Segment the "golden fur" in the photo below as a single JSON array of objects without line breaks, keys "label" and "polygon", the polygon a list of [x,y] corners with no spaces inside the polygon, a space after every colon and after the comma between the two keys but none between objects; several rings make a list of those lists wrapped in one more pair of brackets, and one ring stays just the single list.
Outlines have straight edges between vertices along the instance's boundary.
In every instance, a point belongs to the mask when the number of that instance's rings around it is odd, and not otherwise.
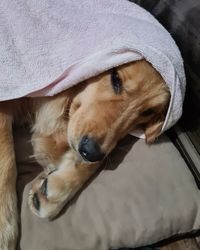
[{"label": "golden fur", "polygon": [[117,76],[122,84],[121,89],[114,90],[111,81],[111,71],[106,72],[98,76],[84,82],[53,97],[33,98],[22,98],[17,100],[2,102],[0,104],[0,163],[1,167],[0,176],[0,249],[7,250],[14,249],[17,232],[16,192],[15,188],[16,180],[16,172],[12,133],[12,126],[13,122],[20,123],[29,122],[32,133],[32,142],[36,159],[44,168],[44,172],[39,175],[35,180],[30,191],[29,200],[29,204],[32,211],[40,217],[51,217],[56,215],[64,205],[80,188],[85,182],[98,168],[103,160],[94,162],[90,162],[83,159],[78,151],[81,138],[86,135],[92,138],[94,138],[102,152],[107,156],[116,145],[118,141],[132,130],[140,128],[144,130],[147,143],[153,142],[160,132],[164,121],[169,102],[170,96],[168,89],[163,79],[153,67],[144,60],[142,60],[121,66],[117,68]]}]

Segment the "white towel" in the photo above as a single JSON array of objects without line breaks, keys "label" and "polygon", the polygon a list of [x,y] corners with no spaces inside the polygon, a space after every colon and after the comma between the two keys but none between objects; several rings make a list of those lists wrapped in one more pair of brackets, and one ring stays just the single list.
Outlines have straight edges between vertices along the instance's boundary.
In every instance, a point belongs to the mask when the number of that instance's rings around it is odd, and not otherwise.
[{"label": "white towel", "polygon": [[163,131],[175,124],[182,114],[182,106],[185,89],[185,77],[182,59],[179,50],[170,35],[151,14],[138,6],[126,0],[61,0],[57,1],[53,0],[0,0],[0,100],[7,100],[17,98],[28,95],[31,96],[45,96],[54,95],[82,81],[98,74],[112,67],[144,58],[150,62],[159,72],[167,83],[171,92],[171,99],[169,108],[163,128]]}]

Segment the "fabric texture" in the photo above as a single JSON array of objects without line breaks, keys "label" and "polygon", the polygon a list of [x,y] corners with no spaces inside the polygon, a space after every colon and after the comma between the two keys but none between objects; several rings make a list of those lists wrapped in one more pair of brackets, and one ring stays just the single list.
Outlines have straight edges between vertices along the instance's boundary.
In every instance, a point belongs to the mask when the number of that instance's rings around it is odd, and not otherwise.
[{"label": "fabric texture", "polygon": [[[200,155],[200,121],[199,117],[200,111],[200,44],[200,0],[181,0],[177,1],[171,0],[130,0],[137,3],[141,6],[145,8],[153,14],[170,33],[177,43],[181,51],[183,58],[185,67],[187,82],[187,89],[184,104],[184,112],[182,118],[182,122],[178,124],[181,125],[184,131],[186,131],[187,135],[194,145],[195,148],[192,148],[192,154],[190,154],[187,147],[187,152],[192,159],[193,154]],[[196,168],[200,168],[200,159],[196,162],[194,160],[192,165],[196,165]],[[199,152],[194,153],[195,149]]]},{"label": "fabric texture", "polygon": [[52,221],[45,220],[38,217],[31,213],[27,203],[29,184],[23,189],[24,184],[33,179],[40,169],[36,164],[28,162],[28,156],[31,152],[28,149],[28,141],[21,131],[17,135],[18,139],[16,145],[18,160],[19,178],[18,182],[21,196],[22,196],[21,221],[21,229],[20,250],[100,250],[117,249],[121,247],[138,247],[152,244],[174,235],[186,233],[200,228],[200,192],[190,171],[178,151],[166,136],[162,135],[154,145],[150,146],[146,145],[144,141],[129,136],[119,144],[106,163],[105,167],[75,198],[68,207],[64,209],[59,217]]},{"label": "fabric texture", "polygon": [[167,116],[163,127],[163,131],[174,125],[181,115],[182,111],[182,105],[185,89],[185,78],[182,59],[179,51],[175,43],[168,32],[163,28],[153,16],[146,11],[135,4],[128,1],[114,0],[85,0],[81,1],[71,0],[56,1],[50,0],[33,1],[29,0],[16,1],[14,0],[2,0],[0,3],[0,55],[0,101],[16,98],[27,95],[38,96],[54,95],[82,81],[118,65],[144,58],[152,64],[160,73],[169,87],[171,94],[171,100]]}]

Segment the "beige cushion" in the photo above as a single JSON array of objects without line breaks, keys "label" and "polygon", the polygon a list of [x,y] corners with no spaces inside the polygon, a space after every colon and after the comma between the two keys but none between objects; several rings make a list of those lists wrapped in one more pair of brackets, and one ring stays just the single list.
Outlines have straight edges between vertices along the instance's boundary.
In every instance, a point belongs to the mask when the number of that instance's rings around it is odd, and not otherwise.
[{"label": "beige cushion", "polygon": [[[21,235],[20,244],[21,250],[106,250],[110,248],[129,247],[136,247],[151,244],[176,234],[180,234],[200,228],[200,193],[197,187],[194,179],[190,171],[178,151],[165,135],[162,135],[155,145],[149,146],[143,141],[130,136],[120,144],[106,163],[106,169],[100,172],[98,176],[88,185],[84,189],[63,212],[58,219],[51,221],[38,218],[30,212],[27,202],[28,185],[24,188],[21,215]],[[34,164],[23,163],[27,161],[25,154],[22,159],[19,159],[19,179],[20,189],[23,189],[23,182],[27,182],[40,169]],[[28,146],[19,146],[23,144],[18,142],[17,147],[21,151]]]}]

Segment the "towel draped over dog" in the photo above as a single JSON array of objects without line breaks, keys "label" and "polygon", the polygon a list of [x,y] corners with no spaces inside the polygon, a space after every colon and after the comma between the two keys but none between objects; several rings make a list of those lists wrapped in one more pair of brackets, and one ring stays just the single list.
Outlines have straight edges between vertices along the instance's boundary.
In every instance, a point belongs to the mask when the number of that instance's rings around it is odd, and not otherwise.
[{"label": "towel draped over dog", "polygon": [[0,0],[0,101],[13,99],[25,96],[52,96],[82,81],[116,66],[144,58],[151,63],[164,79],[171,92],[171,99],[166,119],[162,131],[166,130],[176,123],[182,113],[182,106],[185,89],[185,77],[182,58],[176,44],[169,34],[152,15],[137,5],[125,0],[63,0],[59,1],[49,0]]}]

